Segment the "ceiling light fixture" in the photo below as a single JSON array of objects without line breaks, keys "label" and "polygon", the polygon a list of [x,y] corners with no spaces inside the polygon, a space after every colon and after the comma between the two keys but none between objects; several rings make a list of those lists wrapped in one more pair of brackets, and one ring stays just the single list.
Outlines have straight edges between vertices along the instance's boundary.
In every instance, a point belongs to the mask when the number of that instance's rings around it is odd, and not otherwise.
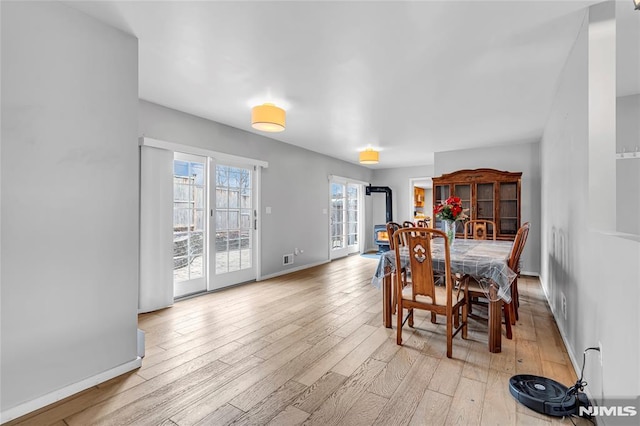
[{"label": "ceiling light fixture", "polygon": [[252,108],[252,127],[255,129],[267,132],[280,132],[285,130],[285,120],[286,114],[284,110],[271,103],[264,103],[264,104],[256,106]]},{"label": "ceiling light fixture", "polygon": [[379,152],[374,150],[370,147],[369,147],[359,153],[359,162],[362,164],[377,164],[379,161]]},{"label": "ceiling light fixture", "polygon": [[635,6],[635,10],[640,10],[640,0],[633,0],[634,6]]}]

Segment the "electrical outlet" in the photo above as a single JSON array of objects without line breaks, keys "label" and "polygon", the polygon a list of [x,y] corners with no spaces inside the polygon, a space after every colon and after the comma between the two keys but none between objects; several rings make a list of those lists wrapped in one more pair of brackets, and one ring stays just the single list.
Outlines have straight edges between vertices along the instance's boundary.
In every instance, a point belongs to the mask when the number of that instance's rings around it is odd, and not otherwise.
[{"label": "electrical outlet", "polygon": [[283,265],[289,265],[294,263],[294,254],[287,254],[283,255]]},{"label": "electrical outlet", "polygon": [[567,303],[566,298],[563,292],[561,292],[561,309],[564,320],[567,320]]},{"label": "electrical outlet", "polygon": [[601,367],[603,366],[603,349],[602,344],[599,340],[598,344],[599,350],[599,359]]}]

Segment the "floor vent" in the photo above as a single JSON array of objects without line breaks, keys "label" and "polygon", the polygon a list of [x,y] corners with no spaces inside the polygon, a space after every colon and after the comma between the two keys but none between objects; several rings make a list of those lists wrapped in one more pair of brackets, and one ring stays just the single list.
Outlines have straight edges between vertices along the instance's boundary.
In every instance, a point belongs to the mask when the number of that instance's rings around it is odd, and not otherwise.
[{"label": "floor vent", "polygon": [[283,265],[289,265],[294,263],[294,255],[292,254],[285,254],[283,257]]}]

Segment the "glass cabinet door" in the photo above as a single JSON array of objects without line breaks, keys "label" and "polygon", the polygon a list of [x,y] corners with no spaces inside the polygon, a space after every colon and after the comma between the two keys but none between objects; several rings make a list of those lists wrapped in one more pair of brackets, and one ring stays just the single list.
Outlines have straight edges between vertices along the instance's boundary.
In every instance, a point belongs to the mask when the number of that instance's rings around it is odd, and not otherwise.
[{"label": "glass cabinet door", "polygon": [[[494,195],[494,183],[482,183],[477,185],[476,203],[475,210],[475,218],[479,220],[489,220],[495,222]],[[487,230],[492,236],[495,231],[490,224]]]},{"label": "glass cabinet door", "polygon": [[[463,210],[471,219],[472,216],[471,205],[472,193],[471,184],[454,184],[454,196],[460,198]],[[456,227],[456,234],[464,234],[464,228],[463,221],[458,221],[455,223]]]},{"label": "glass cabinet door", "polygon": [[517,233],[519,220],[518,215],[517,183],[513,182],[499,183],[500,199],[500,223],[498,224],[499,234],[508,235],[514,235]]}]

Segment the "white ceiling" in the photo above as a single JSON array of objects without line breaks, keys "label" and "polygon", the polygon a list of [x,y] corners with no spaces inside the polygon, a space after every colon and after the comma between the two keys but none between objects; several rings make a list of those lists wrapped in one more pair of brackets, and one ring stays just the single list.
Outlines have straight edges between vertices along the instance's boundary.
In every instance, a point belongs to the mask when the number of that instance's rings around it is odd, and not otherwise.
[{"label": "white ceiling", "polygon": [[584,17],[585,6],[596,1],[470,1],[358,2],[262,1],[140,2],[67,2],[72,6],[139,38],[139,96],[143,99],[258,134],[250,126],[250,107],[269,100],[287,109],[287,130],[281,133],[261,134],[356,164],[359,151],[369,145],[381,150],[380,168],[433,164],[433,152],[540,140],[559,76]]}]

